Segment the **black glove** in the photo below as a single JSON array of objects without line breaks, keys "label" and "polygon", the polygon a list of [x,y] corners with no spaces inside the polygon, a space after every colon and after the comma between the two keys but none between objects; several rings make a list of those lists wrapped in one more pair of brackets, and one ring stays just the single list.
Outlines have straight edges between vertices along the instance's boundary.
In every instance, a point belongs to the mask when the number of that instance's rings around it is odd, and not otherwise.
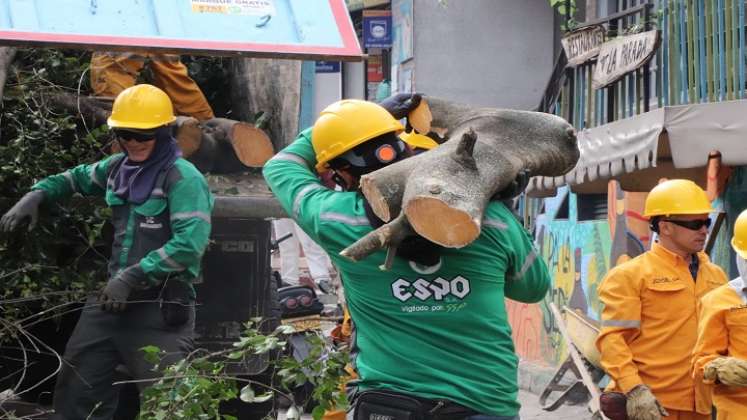
[{"label": "black glove", "polygon": [[422,94],[416,93],[400,93],[391,96],[385,99],[379,104],[389,112],[395,119],[399,120],[408,116],[408,114],[420,104],[422,98]]},{"label": "black glove", "polygon": [[135,264],[122,271],[116,276],[108,281],[106,285],[100,294],[98,300],[102,305],[102,310],[113,312],[122,312],[126,307],[129,296],[133,289],[141,289],[148,286],[145,280],[145,275],[139,265]]},{"label": "black glove", "polygon": [[26,194],[9,210],[4,214],[0,220],[0,231],[9,233],[15,230],[28,218],[30,218],[28,230],[32,230],[36,225],[38,218],[39,207],[44,200],[46,194],[41,190],[35,190]]},{"label": "black glove", "polygon": [[118,277],[116,277],[109,280],[99,296],[99,301],[102,305],[102,310],[112,312],[122,312],[126,307],[127,300],[132,290],[132,287]]}]

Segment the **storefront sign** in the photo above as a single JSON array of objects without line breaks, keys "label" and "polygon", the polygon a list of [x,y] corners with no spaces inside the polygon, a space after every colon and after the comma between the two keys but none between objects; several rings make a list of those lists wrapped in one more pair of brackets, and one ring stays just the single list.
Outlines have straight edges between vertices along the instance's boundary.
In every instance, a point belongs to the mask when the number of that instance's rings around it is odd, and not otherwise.
[{"label": "storefront sign", "polygon": [[340,62],[336,61],[317,61],[315,67],[315,73],[340,73]]},{"label": "storefront sign", "polygon": [[391,48],[392,44],[392,20],[391,11],[387,10],[364,10],[362,15],[363,23],[363,42],[365,48]]},{"label": "storefront sign", "polygon": [[605,87],[614,82],[626,74],[639,68],[649,61],[657,50],[659,42],[659,34],[657,30],[620,37],[607,42],[601,46],[594,74],[592,80],[592,88],[597,89]]},{"label": "storefront sign", "polygon": [[576,66],[583,63],[592,58],[596,57],[599,52],[600,46],[604,43],[605,33],[605,29],[601,26],[590,26],[572,32],[562,38],[561,43],[568,59],[568,66]]}]

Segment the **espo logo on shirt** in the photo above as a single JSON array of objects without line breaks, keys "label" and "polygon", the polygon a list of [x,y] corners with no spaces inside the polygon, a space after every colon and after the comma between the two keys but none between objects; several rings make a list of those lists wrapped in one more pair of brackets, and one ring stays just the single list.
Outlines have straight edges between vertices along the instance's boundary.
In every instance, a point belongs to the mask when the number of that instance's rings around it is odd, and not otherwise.
[{"label": "espo logo on shirt", "polygon": [[394,297],[403,302],[406,302],[414,298],[425,301],[431,298],[437,301],[442,301],[446,296],[451,296],[462,299],[470,293],[470,284],[469,280],[461,276],[457,276],[450,281],[439,277],[430,282],[424,279],[420,278],[412,282],[400,278],[392,283],[391,288]]}]

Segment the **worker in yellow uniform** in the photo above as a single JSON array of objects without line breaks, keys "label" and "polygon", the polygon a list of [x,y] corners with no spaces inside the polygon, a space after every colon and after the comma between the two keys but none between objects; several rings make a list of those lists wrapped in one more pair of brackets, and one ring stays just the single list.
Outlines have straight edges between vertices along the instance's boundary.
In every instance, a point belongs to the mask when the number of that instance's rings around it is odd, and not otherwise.
[{"label": "worker in yellow uniform", "polygon": [[693,375],[696,381],[702,381],[707,384],[715,384],[713,392],[713,401],[716,408],[718,420],[735,420],[747,418],[747,280],[747,214],[746,209],[737,218],[731,243],[736,255],[739,277],[720,287],[702,298],[698,330],[698,336],[693,359]]},{"label": "worker in yellow uniform", "polygon": [[136,84],[139,73],[148,65],[153,75],[152,84],[166,92],[173,104],[175,113],[179,115],[191,116],[201,121],[205,121],[214,117],[213,111],[207,100],[197,84],[188,74],[187,68],[180,60],[179,55],[163,54],[119,52],[94,52],[91,59],[91,85],[95,96],[116,97],[120,92]]},{"label": "worker in yellow uniform", "polygon": [[693,182],[686,180],[670,180],[657,185],[647,196],[644,215],[649,218],[652,231],[658,233],[658,239],[647,252],[614,268],[607,274],[600,287],[599,296],[604,305],[602,316],[602,328],[596,344],[601,354],[601,363],[612,380],[605,392],[624,393],[625,411],[629,420],[688,419],[709,420],[711,411],[710,395],[706,387],[695,385],[691,372],[691,355],[697,339],[697,301],[706,293],[726,283],[727,278],[723,270],[711,262],[703,251],[710,224],[709,213],[713,210],[705,192]]}]

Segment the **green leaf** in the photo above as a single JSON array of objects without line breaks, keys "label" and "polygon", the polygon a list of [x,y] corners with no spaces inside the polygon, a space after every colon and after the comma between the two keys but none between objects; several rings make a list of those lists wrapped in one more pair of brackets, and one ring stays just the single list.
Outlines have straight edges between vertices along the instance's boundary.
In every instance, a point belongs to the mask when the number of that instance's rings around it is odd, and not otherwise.
[{"label": "green leaf", "polygon": [[324,415],[325,411],[324,407],[320,405],[316,405],[312,411],[312,416],[314,420],[321,420]]},{"label": "green leaf", "polygon": [[243,402],[250,403],[254,402],[255,394],[254,390],[251,387],[251,385],[245,385],[241,390],[240,394],[240,398]]},{"label": "green leaf", "polygon": [[266,393],[258,395],[255,397],[253,402],[258,403],[260,403],[265,402],[269,400],[273,397],[273,393],[269,392]]}]

